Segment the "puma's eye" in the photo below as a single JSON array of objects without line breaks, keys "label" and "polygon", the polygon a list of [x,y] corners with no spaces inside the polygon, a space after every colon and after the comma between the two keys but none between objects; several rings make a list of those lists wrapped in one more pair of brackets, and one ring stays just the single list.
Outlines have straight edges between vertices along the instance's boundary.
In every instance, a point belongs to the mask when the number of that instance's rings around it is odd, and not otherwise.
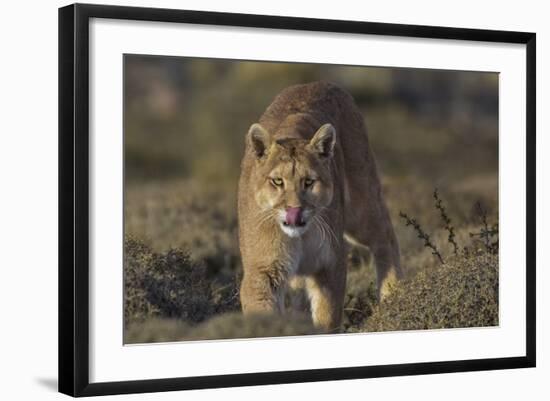
[{"label": "puma's eye", "polygon": [[309,187],[313,185],[314,181],[313,179],[308,178],[304,180],[305,187]]},{"label": "puma's eye", "polygon": [[279,187],[283,185],[283,180],[280,178],[271,178],[271,183],[275,186]]}]

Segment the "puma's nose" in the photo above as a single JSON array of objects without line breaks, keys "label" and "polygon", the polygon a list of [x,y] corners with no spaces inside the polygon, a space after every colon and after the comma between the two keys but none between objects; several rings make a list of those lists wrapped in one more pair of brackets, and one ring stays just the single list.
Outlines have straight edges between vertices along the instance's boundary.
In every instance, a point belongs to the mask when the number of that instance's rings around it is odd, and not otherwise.
[{"label": "puma's nose", "polygon": [[286,217],[285,222],[287,225],[294,226],[303,226],[305,223],[302,218],[302,208],[300,207],[289,207],[287,208],[286,209]]}]

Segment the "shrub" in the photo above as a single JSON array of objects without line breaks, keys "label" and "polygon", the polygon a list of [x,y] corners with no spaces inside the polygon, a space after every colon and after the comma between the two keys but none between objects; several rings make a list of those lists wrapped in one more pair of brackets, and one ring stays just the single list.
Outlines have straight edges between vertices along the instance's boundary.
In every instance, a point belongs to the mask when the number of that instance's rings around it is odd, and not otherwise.
[{"label": "shrub", "polygon": [[[238,286],[240,281],[235,272],[240,263],[227,255],[239,252],[232,240],[226,243],[222,238],[230,239],[234,224],[232,217],[226,221],[217,215],[223,215],[221,206],[210,217],[202,212],[210,209],[193,201],[191,206],[181,205],[176,215],[168,214],[164,219],[170,226],[184,222],[183,217],[198,220],[191,224],[189,219],[178,232],[171,228],[164,235],[178,237],[176,249],[165,248],[170,242],[162,238],[163,229],[159,231],[158,243],[148,240],[147,244],[128,236],[125,241],[125,338],[127,342],[149,342],[206,339],[263,337],[310,334],[316,333],[309,316],[265,316],[245,317],[238,313],[240,306]],[[486,208],[477,203],[475,209],[475,224],[461,224],[456,228],[451,224],[458,219],[453,212],[453,221],[437,191],[433,195],[435,213],[428,213],[423,208],[422,222],[431,226],[439,219],[439,226],[427,233],[414,218],[402,213],[405,223],[402,227],[422,240],[409,243],[402,262],[406,268],[406,278],[394,285],[392,293],[378,306],[376,296],[374,261],[369,250],[364,247],[352,247],[348,256],[348,275],[344,308],[343,332],[380,331],[498,325],[498,225],[489,225]],[[155,210],[175,210],[166,204],[167,200],[175,204],[179,197],[171,193],[162,198]],[[296,295],[307,299],[303,291],[289,291],[288,305]],[[145,222],[151,220],[142,216],[137,220]],[[147,224],[155,227],[156,217]],[[185,250],[194,249],[193,257]]]},{"label": "shrub", "polygon": [[[433,194],[434,206],[444,226],[443,230],[436,231],[436,235],[430,236],[415,219],[400,211],[400,216],[404,221],[406,226],[411,226],[418,237],[439,263],[427,265],[406,279],[394,285],[392,293],[377,307],[364,326],[369,331],[408,330],[491,326],[498,325],[498,292],[499,286],[498,251],[498,224],[490,227],[487,221],[487,213],[480,203],[476,204],[477,213],[482,225],[478,232],[470,232],[466,227],[456,231],[436,188]],[[467,232],[471,242],[469,247],[459,247],[457,239],[464,238]],[[442,256],[441,248],[449,251],[447,256]]]},{"label": "shrub", "polygon": [[147,246],[135,239],[128,237],[125,241],[124,278],[125,300],[125,323],[137,322],[154,317],[167,318],[176,318],[192,324],[200,322],[215,314],[239,309],[239,304],[236,277],[231,281],[220,282],[214,279],[207,279],[207,271],[203,265],[192,260],[187,252],[173,249],[162,253],[155,253]]},{"label": "shrub", "polygon": [[372,316],[368,319],[364,328],[369,331],[410,330],[491,326],[498,325],[498,256],[485,252],[479,252],[474,255],[457,257],[438,267],[423,270],[414,276],[397,284],[390,295],[376,308]]}]

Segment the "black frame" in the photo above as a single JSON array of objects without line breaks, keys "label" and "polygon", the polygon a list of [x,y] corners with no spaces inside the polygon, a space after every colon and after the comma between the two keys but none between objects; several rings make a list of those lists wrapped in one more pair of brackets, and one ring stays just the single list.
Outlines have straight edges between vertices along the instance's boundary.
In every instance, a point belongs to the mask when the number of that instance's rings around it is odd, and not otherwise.
[{"label": "black frame", "polygon": [[[536,37],[533,33],[394,24],[210,12],[80,4],[59,8],[59,287],[59,391],[72,396],[86,396],[242,386],[410,375],[534,367],[536,344],[535,280],[536,274],[535,245],[536,225],[535,183],[536,79]],[[527,203],[526,292],[526,356],[516,357],[356,367],[225,375],[95,383],[89,383],[89,317],[88,266],[89,246],[89,185],[88,110],[89,82],[88,78],[89,18],[174,22],[213,25],[397,36],[526,44],[527,81],[526,86]]]}]

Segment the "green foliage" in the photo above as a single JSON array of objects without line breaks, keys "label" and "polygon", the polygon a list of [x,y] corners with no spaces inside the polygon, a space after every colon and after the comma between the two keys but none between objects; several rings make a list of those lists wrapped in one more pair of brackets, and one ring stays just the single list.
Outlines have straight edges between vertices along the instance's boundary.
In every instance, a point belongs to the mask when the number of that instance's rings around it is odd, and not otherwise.
[{"label": "green foliage", "polygon": [[482,252],[478,254],[466,257],[458,257],[436,268],[422,270],[416,275],[396,285],[393,292],[378,306],[373,314],[367,321],[364,330],[369,331],[417,330],[428,329],[494,326],[498,324],[498,295],[499,281],[498,256],[488,253]]}]

